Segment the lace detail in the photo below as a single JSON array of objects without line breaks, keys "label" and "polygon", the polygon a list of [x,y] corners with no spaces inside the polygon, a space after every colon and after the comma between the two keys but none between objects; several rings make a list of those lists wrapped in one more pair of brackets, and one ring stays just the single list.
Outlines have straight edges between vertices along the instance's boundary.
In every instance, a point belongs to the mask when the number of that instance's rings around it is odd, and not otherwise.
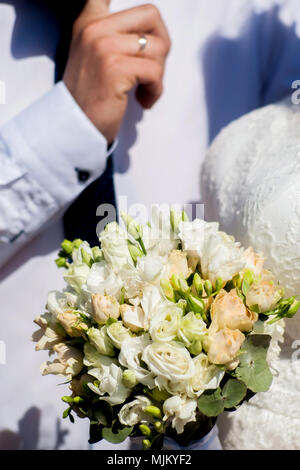
[{"label": "lace detail", "polygon": [[[211,220],[219,220],[222,229],[232,234],[246,246],[251,245],[255,248],[264,252],[268,259],[267,265],[286,288],[286,295],[292,295],[300,291],[300,106],[292,106],[287,100],[251,113],[234,122],[221,132],[212,145],[203,168],[202,179],[203,199],[206,204],[206,219]],[[300,360],[292,360],[292,344],[295,339],[300,339],[300,322],[299,317],[288,321],[285,336],[285,344],[280,360],[274,365],[280,375],[274,378],[272,388],[268,393],[255,396],[248,404],[244,404],[238,411],[229,415],[230,428],[225,438],[224,447],[228,449],[268,449],[272,448],[289,449],[299,449],[300,420]]]}]

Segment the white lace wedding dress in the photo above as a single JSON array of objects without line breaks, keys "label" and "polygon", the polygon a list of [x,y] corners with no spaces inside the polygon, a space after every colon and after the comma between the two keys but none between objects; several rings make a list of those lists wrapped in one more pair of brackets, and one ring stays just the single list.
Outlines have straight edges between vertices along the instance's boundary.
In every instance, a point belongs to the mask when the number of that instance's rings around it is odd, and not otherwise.
[{"label": "white lace wedding dress", "polygon": [[[268,265],[286,288],[287,295],[300,294],[300,106],[292,105],[290,100],[257,110],[237,120],[224,129],[213,143],[208,154],[202,174],[203,200],[205,204],[206,220],[219,220],[223,230],[232,234],[246,246],[250,245],[264,252],[268,259]],[[224,449],[300,449],[300,312],[294,319],[288,320],[280,360],[275,363],[278,373],[269,392],[257,395],[233,413],[229,413],[219,421],[219,426]]]}]

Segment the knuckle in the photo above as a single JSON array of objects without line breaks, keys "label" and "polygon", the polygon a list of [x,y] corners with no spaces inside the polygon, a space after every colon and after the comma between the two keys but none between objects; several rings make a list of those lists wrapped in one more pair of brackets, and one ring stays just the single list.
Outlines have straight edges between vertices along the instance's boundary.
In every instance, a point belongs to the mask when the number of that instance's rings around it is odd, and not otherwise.
[{"label": "knuckle", "polygon": [[154,18],[160,17],[160,13],[157,7],[152,4],[148,3],[150,4],[147,4],[143,5],[143,7],[146,13],[150,16]]},{"label": "knuckle", "polygon": [[84,27],[80,29],[80,23],[75,23],[73,29],[73,34],[78,34],[80,42],[84,45],[88,45],[89,44],[93,41],[94,37],[94,32],[93,25],[89,24]]}]

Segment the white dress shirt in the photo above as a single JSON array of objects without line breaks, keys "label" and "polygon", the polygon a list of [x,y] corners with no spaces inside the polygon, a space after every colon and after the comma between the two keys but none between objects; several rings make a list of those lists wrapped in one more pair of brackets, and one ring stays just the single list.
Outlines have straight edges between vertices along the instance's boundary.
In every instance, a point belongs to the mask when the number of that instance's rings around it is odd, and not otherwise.
[{"label": "white dress shirt", "polygon": [[[107,155],[106,140],[83,113],[62,83],[54,85],[54,58],[59,36],[55,21],[38,2],[12,0],[0,3],[0,52],[1,58],[0,79],[6,86],[6,104],[0,104],[0,285],[1,315],[0,340],[6,343],[6,365],[0,364],[0,447],[51,449],[56,448],[87,448],[88,422],[82,420],[73,426],[59,418],[64,407],[59,398],[67,392],[65,386],[55,386],[61,381],[56,377],[40,377],[39,364],[48,356],[44,352],[36,353],[30,339],[34,326],[31,320],[43,311],[48,290],[63,287],[62,274],[54,264],[55,255],[63,236],[61,216],[64,210],[89,182],[104,171]],[[148,208],[154,203],[200,203],[200,170],[208,144],[221,128],[234,119],[257,107],[279,99],[290,92],[292,81],[300,77],[300,11],[296,0],[154,0],[167,24],[173,45],[167,62],[164,95],[151,111],[143,112],[132,95],[119,137],[119,144],[114,152],[116,192],[120,208],[124,208],[126,196],[128,206],[142,203]],[[144,3],[139,0],[112,0],[111,10],[115,11]],[[74,167],[83,167],[91,172],[91,179],[84,184],[79,182]]]}]

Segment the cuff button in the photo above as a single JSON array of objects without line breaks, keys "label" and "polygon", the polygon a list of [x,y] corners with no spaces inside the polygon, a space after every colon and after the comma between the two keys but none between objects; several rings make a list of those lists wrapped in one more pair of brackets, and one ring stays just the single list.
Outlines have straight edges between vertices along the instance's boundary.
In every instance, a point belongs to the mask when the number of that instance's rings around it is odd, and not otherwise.
[{"label": "cuff button", "polygon": [[90,177],[90,172],[87,170],[81,169],[76,167],[75,170],[77,173],[78,181],[82,183],[86,182]]}]

